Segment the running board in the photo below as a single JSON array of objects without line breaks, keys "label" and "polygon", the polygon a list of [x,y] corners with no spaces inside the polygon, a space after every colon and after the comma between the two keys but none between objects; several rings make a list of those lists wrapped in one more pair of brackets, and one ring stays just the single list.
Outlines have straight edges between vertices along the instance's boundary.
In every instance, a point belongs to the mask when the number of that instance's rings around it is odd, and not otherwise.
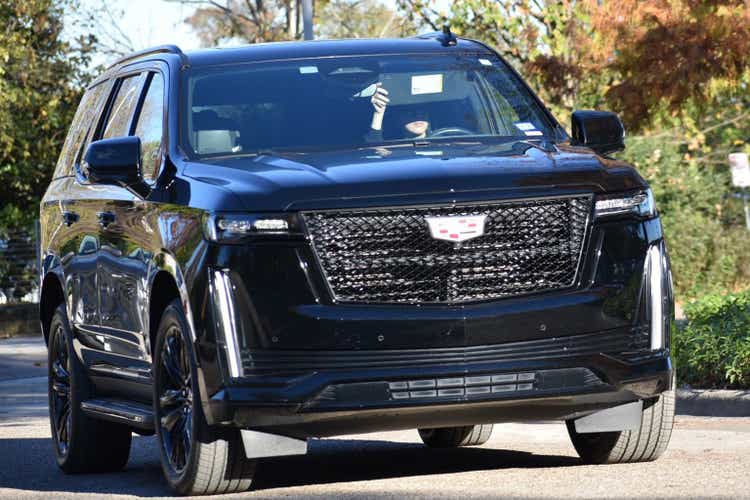
[{"label": "running board", "polygon": [[105,398],[88,400],[81,403],[81,408],[83,412],[93,418],[124,424],[144,430],[154,430],[154,425],[153,408],[149,405],[134,402]]}]

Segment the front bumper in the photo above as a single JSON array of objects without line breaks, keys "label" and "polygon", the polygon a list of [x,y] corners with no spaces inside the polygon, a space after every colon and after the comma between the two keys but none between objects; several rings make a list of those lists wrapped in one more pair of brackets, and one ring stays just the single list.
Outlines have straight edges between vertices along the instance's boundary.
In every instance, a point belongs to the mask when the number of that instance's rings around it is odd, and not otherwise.
[{"label": "front bumper", "polygon": [[670,387],[672,374],[669,352],[672,311],[671,273],[658,218],[643,222],[597,224],[591,233],[577,287],[572,290],[474,304],[435,307],[344,305],[314,294],[321,273],[312,271],[304,250],[296,247],[261,246],[219,247],[210,258],[212,270],[221,270],[214,282],[224,282],[224,287],[213,286],[208,296],[225,289],[223,302],[214,298],[213,316],[205,340],[197,343],[204,384],[201,395],[209,424],[234,426],[299,437],[321,436],[394,429],[465,425],[506,421],[573,418],[623,403],[654,397]]},{"label": "front bumper", "polygon": [[432,353],[434,363],[396,366],[357,366],[355,358],[348,367],[247,377],[217,393],[205,406],[211,422],[299,437],[307,437],[401,429],[545,419],[568,419],[620,404],[653,397],[670,388],[673,370],[668,350],[624,353],[617,356],[602,354],[577,354],[552,357],[491,359],[492,353],[487,351],[488,361],[443,364],[437,361],[442,353]]}]

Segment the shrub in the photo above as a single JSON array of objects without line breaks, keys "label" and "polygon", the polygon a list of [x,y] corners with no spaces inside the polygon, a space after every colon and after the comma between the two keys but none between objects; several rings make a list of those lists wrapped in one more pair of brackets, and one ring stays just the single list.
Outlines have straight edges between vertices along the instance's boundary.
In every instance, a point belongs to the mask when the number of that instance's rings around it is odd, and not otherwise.
[{"label": "shrub", "polygon": [[715,165],[685,159],[681,140],[670,136],[664,137],[644,135],[630,138],[623,158],[631,162],[650,183],[657,201],[672,262],[676,297],[680,304],[692,298],[712,293],[732,292],[746,288],[750,282],[750,232],[746,229],[742,202],[733,198],[729,170],[724,164]]},{"label": "shrub", "polygon": [[678,379],[683,383],[702,388],[733,388],[750,389],[750,290],[739,293],[726,295],[710,294],[684,305],[688,322],[683,326],[675,329],[672,344]]}]

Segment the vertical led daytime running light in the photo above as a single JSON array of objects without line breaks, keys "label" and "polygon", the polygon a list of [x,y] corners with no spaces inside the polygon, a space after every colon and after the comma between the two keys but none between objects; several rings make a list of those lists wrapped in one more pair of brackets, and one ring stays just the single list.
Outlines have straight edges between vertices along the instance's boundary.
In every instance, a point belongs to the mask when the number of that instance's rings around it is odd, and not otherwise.
[{"label": "vertical led daytime running light", "polygon": [[663,278],[662,257],[659,245],[653,245],[649,250],[648,257],[649,273],[650,305],[651,319],[650,317],[651,329],[651,349],[656,350],[664,348],[663,293]]},{"label": "vertical led daytime running light", "polygon": [[231,283],[228,275],[220,270],[214,270],[213,280],[214,284],[214,301],[219,317],[220,328],[226,348],[229,372],[231,377],[236,378],[242,376],[242,366],[238,343],[236,338],[235,315],[234,307],[231,298]]}]

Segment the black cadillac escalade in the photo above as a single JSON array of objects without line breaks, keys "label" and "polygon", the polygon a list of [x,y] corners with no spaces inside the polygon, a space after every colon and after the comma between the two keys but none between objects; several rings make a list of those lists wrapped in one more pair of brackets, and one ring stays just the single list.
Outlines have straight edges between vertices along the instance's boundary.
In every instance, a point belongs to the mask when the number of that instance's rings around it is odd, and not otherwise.
[{"label": "black cadillac escalade", "polygon": [[132,432],[157,435],[166,480],[180,494],[207,494],[248,489],[258,458],[306,453],[307,438],[414,427],[428,447],[451,447],[484,444],[496,422],[563,419],[580,458],[596,464],[655,460],[668,446],[674,410],[673,371],[669,348],[673,304],[670,267],[659,218],[649,186],[631,166],[608,156],[623,148],[624,129],[615,114],[590,111],[574,112],[570,136],[508,64],[483,43],[455,38],[448,30],[411,39],[282,43],[184,53],[174,46],[157,47],[122,59],[97,78],[84,94],[41,207],[42,247],[41,327],[49,349],[49,406],[57,463],[66,472],[116,470],[127,463]]}]

